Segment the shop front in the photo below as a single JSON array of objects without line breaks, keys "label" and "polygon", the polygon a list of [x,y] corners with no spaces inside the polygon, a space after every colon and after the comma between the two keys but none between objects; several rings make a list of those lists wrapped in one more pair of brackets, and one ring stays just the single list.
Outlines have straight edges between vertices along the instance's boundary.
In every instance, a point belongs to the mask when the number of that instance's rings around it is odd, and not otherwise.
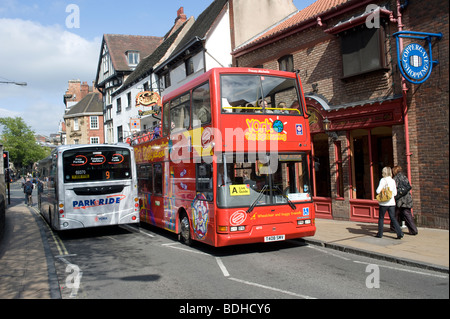
[{"label": "shop front", "polygon": [[404,132],[401,97],[395,97],[336,107],[330,107],[326,101],[319,96],[311,95],[306,97],[313,144],[313,168],[311,173],[313,180],[314,199],[317,218],[348,220],[366,222],[378,222],[378,203],[375,199],[377,186],[381,177],[381,170],[386,166],[402,165],[405,161],[404,138]]}]

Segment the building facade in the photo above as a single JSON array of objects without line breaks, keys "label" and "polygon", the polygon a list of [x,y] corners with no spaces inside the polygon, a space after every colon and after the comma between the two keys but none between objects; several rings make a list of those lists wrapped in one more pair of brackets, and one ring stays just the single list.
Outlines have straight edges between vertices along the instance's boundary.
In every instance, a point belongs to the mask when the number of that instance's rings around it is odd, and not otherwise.
[{"label": "building facade", "polygon": [[[384,1],[318,0],[313,4],[232,51],[236,66],[260,67],[293,71],[297,69],[303,82],[312,134],[314,168],[311,173],[317,217],[370,222],[376,222],[378,218],[378,204],[375,197],[383,166],[400,165],[411,181],[414,203],[413,214],[419,226],[448,229],[449,212],[449,168],[448,123],[449,119],[448,70],[448,1],[413,2],[396,0]],[[429,38],[433,54],[433,70],[428,80],[421,84],[412,84],[404,80],[398,63],[396,33],[405,30],[441,34],[443,36]],[[399,52],[415,41],[427,49],[427,39],[415,39],[405,38]]]},{"label": "building facade", "polygon": [[[130,74],[134,71],[141,60],[151,54],[159,45],[162,39],[161,37],[147,36],[120,35],[104,34],[102,42],[95,82],[95,87],[103,94],[105,137],[105,143],[115,143],[119,140],[123,140],[123,125],[115,125],[114,120],[115,114],[112,112],[121,113],[122,105],[120,105],[118,110],[113,111],[112,97],[112,93],[119,88]],[[131,107],[129,102],[125,99],[123,108]]]},{"label": "building facade", "polygon": [[66,139],[67,145],[76,144],[104,144],[103,103],[99,93],[89,93],[79,102],[71,107],[64,116],[64,120],[66,129]]}]

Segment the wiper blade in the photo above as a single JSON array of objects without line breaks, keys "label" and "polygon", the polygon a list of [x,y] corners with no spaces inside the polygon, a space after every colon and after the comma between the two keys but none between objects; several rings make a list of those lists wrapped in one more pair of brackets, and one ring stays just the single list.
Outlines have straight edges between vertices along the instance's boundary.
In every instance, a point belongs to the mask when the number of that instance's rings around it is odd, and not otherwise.
[{"label": "wiper blade", "polygon": [[287,201],[290,206],[293,210],[296,210],[297,208],[295,204],[289,199],[287,195],[285,195],[281,189],[280,189],[278,185],[275,186],[275,187],[280,193]]},{"label": "wiper blade", "polygon": [[258,201],[259,201],[262,196],[267,188],[268,188],[268,185],[264,185],[264,186],[260,192],[258,197],[257,198],[252,204],[246,212],[247,212],[247,214],[251,213],[256,205]]}]

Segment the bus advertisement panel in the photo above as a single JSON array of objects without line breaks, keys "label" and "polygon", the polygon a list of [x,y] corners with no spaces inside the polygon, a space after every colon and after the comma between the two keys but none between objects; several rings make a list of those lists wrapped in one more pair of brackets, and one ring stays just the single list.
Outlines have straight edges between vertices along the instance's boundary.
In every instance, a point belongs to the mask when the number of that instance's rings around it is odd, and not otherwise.
[{"label": "bus advertisement panel", "polygon": [[236,68],[220,68],[211,70],[178,89],[163,97],[161,125],[155,128],[158,134],[148,133],[147,138],[139,137],[132,141],[136,155],[141,221],[178,233],[183,242],[190,243],[194,240],[215,246],[277,241],[315,235],[314,209],[310,184],[311,143],[304,99],[299,76],[295,73],[258,69]]},{"label": "bus advertisement panel", "polygon": [[38,205],[41,213],[55,230],[63,230],[111,225],[139,223],[137,188],[137,178],[134,155],[134,150],[126,144],[106,146],[94,145],[82,145],[62,146],[53,151],[50,157],[39,163]]}]

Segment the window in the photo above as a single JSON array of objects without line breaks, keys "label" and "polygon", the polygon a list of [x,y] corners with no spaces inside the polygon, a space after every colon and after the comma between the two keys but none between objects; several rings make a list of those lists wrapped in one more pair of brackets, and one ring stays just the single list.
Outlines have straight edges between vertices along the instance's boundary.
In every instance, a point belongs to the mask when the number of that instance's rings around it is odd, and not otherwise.
[{"label": "window", "polygon": [[194,73],[194,62],[192,56],[185,61],[186,75],[187,76],[188,76]]},{"label": "window", "polygon": [[132,105],[131,92],[128,92],[127,95],[127,108],[131,108]]},{"label": "window", "polygon": [[[100,147],[96,149],[92,148],[71,150],[64,151],[62,161],[63,161],[64,181],[67,183],[73,183],[99,181],[132,179],[132,169],[131,154],[128,149],[102,148]],[[99,158],[103,160],[103,162],[99,163]]]},{"label": "window", "polygon": [[140,193],[144,192],[145,193],[153,193],[153,169],[152,165],[141,165],[137,167],[138,179],[138,189]]},{"label": "window", "polygon": [[106,54],[105,57],[104,55],[102,59],[103,67],[103,72],[106,73],[109,71],[109,64],[108,57]]},{"label": "window", "polygon": [[330,172],[329,158],[328,135],[324,134],[316,134],[312,137],[313,139],[314,155],[314,166],[315,184],[314,182],[315,190],[315,196],[322,197],[331,197]]},{"label": "window", "polygon": [[79,122],[78,118],[75,118],[74,121],[74,131],[78,131],[80,129],[79,126]]},{"label": "window", "polygon": [[[375,191],[381,178],[381,174],[383,167],[388,166],[392,167],[394,163],[393,156],[392,127],[379,127],[371,130],[359,129],[351,132],[352,144],[352,151],[353,155],[352,160],[353,198],[371,200],[375,199]],[[371,172],[373,176],[373,182],[371,179]]]},{"label": "window", "polygon": [[162,75],[162,79],[164,87],[165,88],[167,88],[171,86],[171,83],[170,72],[168,72]]},{"label": "window", "polygon": [[278,60],[279,64],[279,70],[282,71],[286,71],[293,72],[294,70],[293,56],[292,55],[288,55],[283,57]]},{"label": "window", "polygon": [[99,137],[90,137],[90,144],[99,144],[100,142]]},{"label": "window", "polygon": [[303,115],[303,110],[299,102],[299,96],[295,79],[270,76],[240,75],[221,75],[221,100],[223,113],[243,113],[246,115],[249,113],[271,113],[297,115]]},{"label": "window", "polygon": [[209,83],[207,83],[193,90],[193,128],[198,127],[207,124],[211,123],[211,107],[210,92]]},{"label": "window", "polygon": [[309,180],[308,161],[307,155],[302,153],[290,154],[269,155],[263,161],[258,159],[258,155],[254,153],[247,154],[223,155],[223,162],[217,165],[217,203],[219,207],[230,208],[272,205],[294,205],[295,202],[299,202],[312,201],[311,192]]},{"label": "window", "polygon": [[122,106],[121,99],[122,98],[118,98],[117,101],[117,113],[121,113]]},{"label": "window", "polygon": [[154,181],[154,193],[157,194],[162,195],[163,193],[163,168],[161,163],[158,163],[153,165]]},{"label": "window", "polygon": [[344,197],[344,192],[343,171],[342,150],[341,142],[336,140],[335,145],[335,151],[336,167],[335,165],[336,173],[336,195],[339,199]]},{"label": "window", "polygon": [[128,51],[127,54],[128,64],[131,66],[136,66],[139,62],[139,52],[135,51]]},{"label": "window", "polygon": [[386,67],[384,47],[384,31],[383,27],[377,28],[368,28],[364,25],[363,25],[352,30],[348,30],[340,34],[342,46],[343,70],[343,76],[346,77],[381,69]]},{"label": "window", "polygon": [[99,129],[98,116],[91,116],[90,119],[90,129],[94,130]]},{"label": "window", "polygon": [[171,132],[174,132],[186,129],[189,129],[190,123],[190,94],[188,93],[172,100],[170,103],[170,108]]},{"label": "window", "polygon": [[123,127],[121,126],[120,125],[117,129],[117,141],[120,142],[118,143],[123,142]]},{"label": "window", "polygon": [[[206,200],[211,201],[213,200],[213,168],[212,164],[207,163],[203,162],[196,165],[196,189],[197,193],[205,194]],[[206,160],[212,163],[212,159]]]},{"label": "window", "polygon": [[163,136],[167,136],[170,132],[170,105],[169,103],[165,103],[163,107]]}]

